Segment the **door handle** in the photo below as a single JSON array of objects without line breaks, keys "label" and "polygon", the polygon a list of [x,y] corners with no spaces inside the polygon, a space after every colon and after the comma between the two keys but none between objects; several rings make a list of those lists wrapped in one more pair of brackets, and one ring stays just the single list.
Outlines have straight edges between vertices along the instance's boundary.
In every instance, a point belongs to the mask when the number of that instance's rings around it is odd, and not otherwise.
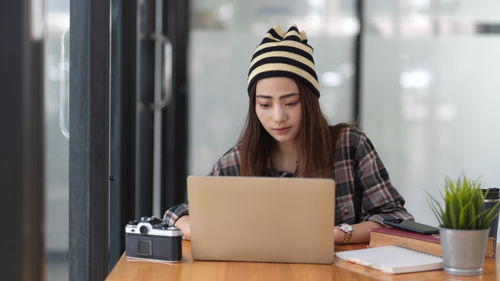
[{"label": "door handle", "polygon": [[65,40],[67,35],[69,31],[69,27],[65,29],[65,30],[61,36],[60,55],[59,70],[59,128],[62,134],[68,142],[70,138],[70,133],[67,126],[66,121],[66,116],[68,109],[69,89],[66,88],[66,72],[69,68],[69,63],[65,64]]},{"label": "door handle", "polygon": [[173,75],[172,71],[173,49],[171,41],[164,35],[160,33],[153,33],[150,38],[162,44],[162,64],[161,83],[162,97],[160,101],[151,104],[151,109],[156,110],[165,108],[168,104],[172,96],[172,81]]}]

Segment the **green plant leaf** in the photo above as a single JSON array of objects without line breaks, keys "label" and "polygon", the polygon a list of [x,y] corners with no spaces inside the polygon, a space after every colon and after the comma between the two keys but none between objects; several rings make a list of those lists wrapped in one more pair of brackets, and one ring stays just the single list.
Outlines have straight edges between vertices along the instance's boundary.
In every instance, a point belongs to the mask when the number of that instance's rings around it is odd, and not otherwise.
[{"label": "green plant leaf", "polygon": [[[500,208],[500,202],[499,202],[495,204],[490,210],[482,219],[482,229],[487,228],[491,225],[492,221],[498,217],[499,215],[498,209]],[[484,210],[484,213],[486,213],[486,210]]]},{"label": "green plant leaf", "polygon": [[482,181],[478,179],[474,180],[467,177],[462,173],[455,181],[445,176],[444,191],[441,195],[444,203],[444,206],[435,198],[428,193],[427,194],[429,198],[428,203],[441,226],[446,228],[457,229],[483,229],[488,228],[491,223],[498,215],[497,209],[500,208],[500,203],[495,205],[487,214],[484,208],[484,197],[481,189]]}]

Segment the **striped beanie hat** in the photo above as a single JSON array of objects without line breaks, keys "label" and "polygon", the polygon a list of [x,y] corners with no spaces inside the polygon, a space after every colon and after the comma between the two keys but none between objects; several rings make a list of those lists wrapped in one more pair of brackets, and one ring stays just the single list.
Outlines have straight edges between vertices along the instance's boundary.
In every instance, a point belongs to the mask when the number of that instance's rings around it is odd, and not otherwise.
[{"label": "striped beanie hat", "polygon": [[254,52],[252,59],[248,76],[248,94],[253,85],[260,79],[271,77],[287,77],[300,80],[306,86],[316,95],[320,96],[318,79],[316,74],[313,56],[313,48],[307,44],[307,37],[304,31],[299,31],[296,25],[292,25],[286,33],[278,26],[271,28]]}]

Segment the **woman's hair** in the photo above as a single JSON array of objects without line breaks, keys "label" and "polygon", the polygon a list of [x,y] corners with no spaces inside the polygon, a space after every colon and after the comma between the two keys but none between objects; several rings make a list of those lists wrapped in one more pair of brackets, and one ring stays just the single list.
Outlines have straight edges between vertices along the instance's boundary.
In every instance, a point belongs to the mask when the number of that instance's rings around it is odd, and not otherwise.
[{"label": "woman's hair", "polygon": [[[297,177],[316,177],[327,178],[331,176],[331,171],[336,140],[339,133],[340,127],[336,126],[334,130],[330,130],[328,123],[322,113],[317,96],[307,87],[299,81],[295,80],[300,93],[302,112],[301,125],[297,137],[298,168],[297,173]],[[267,159],[271,156],[271,152],[276,141],[265,129],[261,124],[256,114],[255,108],[256,102],[256,83],[250,89],[249,100],[249,108],[245,127],[241,135],[238,143],[238,147],[240,152],[240,176],[264,176],[267,163]]]}]

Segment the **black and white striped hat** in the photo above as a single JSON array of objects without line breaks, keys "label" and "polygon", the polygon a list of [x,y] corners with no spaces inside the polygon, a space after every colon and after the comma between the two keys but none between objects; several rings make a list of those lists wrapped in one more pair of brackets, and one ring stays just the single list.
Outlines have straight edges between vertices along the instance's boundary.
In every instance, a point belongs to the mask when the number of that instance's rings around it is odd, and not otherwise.
[{"label": "black and white striped hat", "polygon": [[252,59],[248,76],[248,93],[251,88],[258,80],[269,77],[287,77],[300,80],[315,94],[319,97],[320,96],[318,79],[316,74],[313,56],[313,48],[307,44],[307,37],[304,31],[299,31],[296,25],[292,25],[286,33],[278,26],[271,28],[254,52]]}]

